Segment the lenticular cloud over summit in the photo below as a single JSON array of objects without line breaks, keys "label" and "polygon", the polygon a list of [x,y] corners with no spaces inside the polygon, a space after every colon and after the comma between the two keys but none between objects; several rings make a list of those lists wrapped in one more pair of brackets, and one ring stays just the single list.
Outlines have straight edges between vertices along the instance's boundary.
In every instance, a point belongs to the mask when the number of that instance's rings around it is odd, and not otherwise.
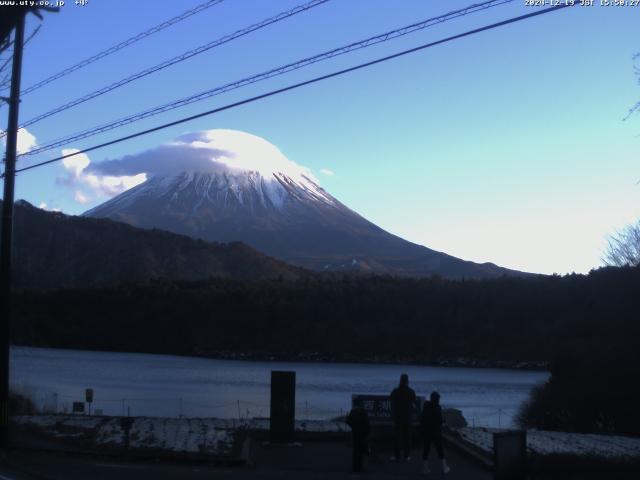
[{"label": "lenticular cloud over summit", "polygon": [[277,147],[261,137],[237,130],[216,129],[185,134],[167,144],[135,154],[94,164],[90,168],[91,172],[107,175],[134,175],[145,173],[147,177],[176,175],[185,172],[208,173],[218,173],[226,171],[239,172],[254,171],[267,178],[276,173],[281,173],[295,179],[305,178],[317,181],[309,170],[288,159]]}]

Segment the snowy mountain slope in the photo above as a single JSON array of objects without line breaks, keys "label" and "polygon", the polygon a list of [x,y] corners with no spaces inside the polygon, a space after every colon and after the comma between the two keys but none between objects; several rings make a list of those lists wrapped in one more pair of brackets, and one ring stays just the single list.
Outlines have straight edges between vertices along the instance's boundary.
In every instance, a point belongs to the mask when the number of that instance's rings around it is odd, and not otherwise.
[{"label": "snowy mountain slope", "polygon": [[[152,175],[147,181],[84,213],[85,216],[109,218],[143,228],[157,228],[211,241],[242,241],[267,254],[294,264],[317,270],[358,270],[412,276],[427,276],[435,274],[451,278],[482,278],[499,276],[506,273],[520,274],[489,264],[478,264],[462,260],[404,240],[385,231],[348,208],[323,189],[309,172],[286,159],[273,145],[247,134],[234,135],[235,145],[215,143],[217,130],[206,132],[208,143],[200,139],[197,148],[190,142],[179,154],[187,156],[204,143],[213,153],[209,163],[203,163],[200,168]],[[188,162],[175,158],[176,167]]]}]

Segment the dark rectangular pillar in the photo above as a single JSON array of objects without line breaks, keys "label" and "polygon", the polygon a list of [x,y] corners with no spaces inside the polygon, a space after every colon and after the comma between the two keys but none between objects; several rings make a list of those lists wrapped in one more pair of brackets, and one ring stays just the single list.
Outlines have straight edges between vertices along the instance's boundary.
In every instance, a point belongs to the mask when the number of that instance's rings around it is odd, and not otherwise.
[{"label": "dark rectangular pillar", "polygon": [[289,443],[293,441],[295,414],[295,372],[287,371],[271,371],[271,378],[270,426],[271,443]]},{"label": "dark rectangular pillar", "polygon": [[494,459],[494,478],[497,480],[521,480],[526,478],[526,464],[527,460],[526,439],[526,431],[522,430],[493,433]]}]

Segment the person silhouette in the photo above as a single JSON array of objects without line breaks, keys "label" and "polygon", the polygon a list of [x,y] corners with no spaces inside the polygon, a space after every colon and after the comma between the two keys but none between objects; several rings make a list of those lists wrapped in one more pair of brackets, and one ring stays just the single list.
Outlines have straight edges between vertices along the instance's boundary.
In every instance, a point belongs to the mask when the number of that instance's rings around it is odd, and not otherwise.
[{"label": "person silhouette", "polygon": [[428,464],[428,459],[430,451],[431,443],[433,443],[435,447],[442,466],[443,473],[449,473],[450,469],[445,458],[442,441],[442,429],[443,421],[442,410],[439,402],[441,396],[435,391],[430,394],[430,400],[424,402],[420,423],[423,442],[423,474],[429,474],[430,470]]},{"label": "person silhouette", "polygon": [[391,412],[394,423],[395,430],[394,441],[394,455],[391,461],[396,461],[400,458],[401,446],[404,460],[406,461],[410,460],[411,441],[411,422],[416,409],[417,398],[414,390],[409,387],[409,376],[405,373],[401,375],[399,386],[394,389],[390,394]]},{"label": "person silhouette", "polygon": [[352,464],[353,472],[362,472],[363,468],[363,456],[369,451],[369,439],[370,427],[368,414],[364,408],[358,403],[354,402],[354,406],[346,418],[346,423],[352,428]]}]

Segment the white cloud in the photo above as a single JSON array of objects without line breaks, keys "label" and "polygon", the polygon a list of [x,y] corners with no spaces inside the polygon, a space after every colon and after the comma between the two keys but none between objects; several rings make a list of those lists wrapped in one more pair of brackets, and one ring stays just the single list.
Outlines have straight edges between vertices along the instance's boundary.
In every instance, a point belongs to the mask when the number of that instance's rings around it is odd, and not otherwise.
[{"label": "white cloud", "polygon": [[306,168],[290,160],[274,145],[262,138],[242,131],[215,129],[190,133],[181,136],[172,142],[139,153],[105,161],[91,165],[87,170],[94,174],[115,175],[136,175],[144,172],[149,177],[157,175],[176,175],[186,171],[193,172],[213,173],[232,170],[256,171],[269,178],[273,173],[283,173],[293,178],[305,177],[317,182],[313,174]]},{"label": "white cloud", "polygon": [[57,208],[49,208],[46,202],[42,202],[39,204],[39,208],[45,210],[45,211],[56,212],[61,212],[61,209]]},{"label": "white cloud", "polygon": [[84,204],[88,203],[91,199],[88,197],[79,190],[76,190],[74,195],[74,199],[77,203]]},{"label": "white cloud", "polygon": [[17,153],[24,153],[34,148],[37,144],[36,137],[24,128],[23,128],[18,131],[17,142]]},{"label": "white cloud", "polygon": [[[74,200],[81,204],[85,204],[91,201],[93,196],[110,198],[146,181],[147,177],[145,173],[141,173],[136,175],[100,175],[93,173],[87,173],[87,169],[91,164],[89,157],[83,153],[79,153],[76,155],[69,157],[63,159],[63,165],[68,174],[61,182],[74,189]],[[81,151],[77,149],[62,149],[62,155],[71,155]],[[94,195],[90,195],[78,188],[89,189]]]},{"label": "white cloud", "polygon": [[[81,178],[83,171],[91,162],[86,154],[78,154],[68,158],[63,158],[63,164],[66,169],[74,174],[75,178]],[[62,155],[64,156],[73,154],[81,151],[77,149],[62,149]]]},{"label": "white cloud", "polygon": [[[256,171],[269,178],[274,173],[283,173],[294,179],[306,178],[314,182],[318,182],[310,170],[290,160],[274,145],[262,138],[245,132],[230,130],[216,129],[185,134],[171,142],[152,149],[114,159],[108,159],[98,163],[92,163],[88,156],[75,149],[62,149],[62,155],[79,154],[63,159],[63,165],[68,175],[58,181],[73,189],[75,201],[82,204],[100,197],[113,197],[141,183],[154,176],[167,176],[176,175],[186,171],[210,173],[234,171]],[[330,170],[325,169],[321,172],[325,175],[334,174]]]},{"label": "white cloud", "polygon": [[[36,137],[25,128],[18,129],[17,144],[17,153],[20,154],[25,153],[33,148],[37,145]],[[6,137],[3,137],[3,145],[7,146],[6,145]],[[0,129],[0,133],[5,133],[5,131]]]},{"label": "white cloud", "polygon": [[335,172],[329,169],[323,168],[319,170],[321,174],[325,175],[326,176],[332,176],[336,173]]}]

